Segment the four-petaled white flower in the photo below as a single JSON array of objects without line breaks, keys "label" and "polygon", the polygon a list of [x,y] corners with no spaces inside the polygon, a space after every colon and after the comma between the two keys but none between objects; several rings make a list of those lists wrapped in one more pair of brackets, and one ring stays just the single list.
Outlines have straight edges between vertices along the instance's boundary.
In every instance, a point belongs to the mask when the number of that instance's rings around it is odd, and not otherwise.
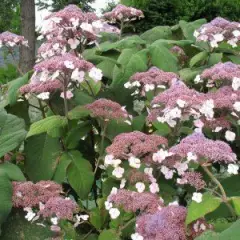
[{"label": "four-petaled white flower", "polygon": [[119,179],[123,177],[124,172],[124,168],[118,167],[117,167],[113,170],[112,175],[115,176],[116,178],[120,178]]},{"label": "four-petaled white flower", "polygon": [[58,223],[58,218],[57,217],[53,217],[52,219],[51,217],[51,221],[53,225],[57,225]]},{"label": "four-petaled white flower", "polygon": [[74,39],[69,39],[68,42],[69,46],[70,44],[71,49],[76,49],[80,43],[81,42],[77,39],[73,38]]},{"label": "four-petaled white flower", "polygon": [[150,184],[149,188],[151,193],[155,194],[155,193],[159,192],[159,187],[157,183],[154,182]]},{"label": "four-petaled white flower", "polygon": [[123,178],[122,180],[121,178],[120,189],[123,189],[125,186],[127,181],[125,181],[127,180]]},{"label": "four-petaled white flower", "polygon": [[80,26],[82,30],[92,33],[93,33],[93,29],[92,25],[86,22],[83,22]]},{"label": "four-petaled white flower", "polygon": [[90,77],[96,82],[100,81],[102,78],[103,77],[102,70],[99,69],[95,67],[94,67],[90,70],[89,74],[89,78]]},{"label": "four-petaled white flower", "polygon": [[199,83],[203,82],[203,81],[200,76],[201,75],[197,75],[194,80],[194,83],[198,84]]},{"label": "four-petaled white flower", "polygon": [[227,132],[226,130],[225,136],[226,140],[231,142],[235,140],[236,136],[237,135],[233,132],[228,130]]},{"label": "four-petaled white flower", "polygon": [[202,202],[202,194],[197,192],[194,192],[192,198],[192,200],[198,203]]},{"label": "four-petaled white flower", "polygon": [[126,82],[124,85],[125,88],[130,89],[132,88],[132,84],[130,82]]},{"label": "four-petaled white flower", "polygon": [[79,71],[79,70],[77,67],[72,73],[71,78],[72,80],[77,82],[80,83],[84,81],[84,79],[85,73],[83,71]]},{"label": "four-petaled white flower", "polygon": [[238,174],[239,166],[235,164],[229,164],[228,166],[228,170],[227,170],[229,174],[232,174],[237,175]]},{"label": "four-petaled white flower", "polygon": [[190,161],[196,161],[197,159],[197,155],[195,153],[189,152],[187,154],[187,160]]},{"label": "four-petaled white flower", "polygon": [[110,202],[108,201],[105,201],[104,205],[105,203],[105,208],[106,210],[110,210],[113,206],[114,205]]},{"label": "four-petaled white flower", "polygon": [[234,108],[234,110],[237,110],[235,111],[240,112],[240,102],[238,101],[236,102],[235,102],[233,106]]},{"label": "four-petaled white flower", "polygon": [[211,98],[210,100],[206,100],[203,104],[201,108],[200,107],[200,112],[205,115],[208,119],[212,119],[214,115],[214,102]]},{"label": "four-petaled white flower", "polygon": [[164,160],[167,159],[165,158],[172,155],[172,153],[170,153],[166,150],[161,149],[156,153],[154,153],[152,158],[154,162],[156,162],[160,163]]},{"label": "four-petaled white flower", "polygon": [[36,215],[37,214],[33,212],[32,208],[28,207],[27,207],[22,210],[27,211],[27,215],[25,217],[28,221],[32,221]]},{"label": "four-petaled white flower", "polygon": [[131,234],[131,239],[134,240],[144,240],[143,236],[142,236],[138,233],[133,233],[135,234]]},{"label": "four-petaled white flower", "polygon": [[71,61],[66,60],[65,62],[64,60],[64,64],[66,68],[70,69],[74,69],[75,67],[74,68],[74,63]]},{"label": "four-petaled white flower", "polygon": [[185,107],[186,103],[184,100],[178,99],[177,101],[177,105],[181,108]]},{"label": "four-petaled white flower", "polygon": [[233,90],[237,91],[240,87],[240,78],[234,77],[232,81],[232,86]]},{"label": "four-petaled white flower", "polygon": [[239,37],[240,35],[240,31],[239,30],[235,30],[234,29],[233,34],[235,37]]},{"label": "four-petaled white flower", "polygon": [[38,98],[42,100],[46,100],[49,99],[50,95],[50,93],[48,92],[43,92],[39,94],[38,93],[37,98]]},{"label": "four-petaled white flower", "polygon": [[136,169],[140,168],[141,164],[141,163],[140,159],[137,158],[133,156],[132,156],[127,160],[129,161],[129,165],[133,168],[138,168]]},{"label": "four-petaled white flower", "polygon": [[136,186],[137,191],[140,193],[144,192],[145,188],[145,184],[141,182],[137,182],[139,183],[136,183],[135,188]]},{"label": "four-petaled white flower", "polygon": [[155,85],[153,84],[146,84],[144,87],[146,92],[147,92],[151,91],[155,89]]},{"label": "four-petaled white flower", "polygon": [[172,179],[173,177],[173,175],[174,171],[169,169],[168,167],[164,166],[162,166],[161,169],[161,171],[164,175],[166,179]]},{"label": "four-petaled white flower", "polygon": [[[74,96],[72,92],[69,90],[67,91],[66,92],[66,99],[70,99]],[[64,93],[63,91],[60,95],[60,97],[64,99],[65,98]]]},{"label": "four-petaled white flower", "polygon": [[111,208],[109,211],[109,212],[111,219],[114,219],[118,218],[119,214],[120,216],[120,211],[116,208]]}]

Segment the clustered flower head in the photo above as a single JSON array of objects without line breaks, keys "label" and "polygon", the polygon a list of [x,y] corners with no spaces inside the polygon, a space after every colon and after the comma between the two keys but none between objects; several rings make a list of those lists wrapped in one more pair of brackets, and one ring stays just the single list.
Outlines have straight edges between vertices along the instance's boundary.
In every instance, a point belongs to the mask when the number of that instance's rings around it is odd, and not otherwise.
[{"label": "clustered flower head", "polygon": [[129,7],[119,4],[110,12],[108,12],[104,14],[104,18],[110,22],[113,23],[120,21],[122,21],[124,22],[136,20],[138,18],[143,18],[144,16],[142,11],[134,8],[133,7]]},{"label": "clustered flower head", "polygon": [[201,163],[208,162],[230,163],[234,163],[237,159],[236,160],[236,155],[228,144],[222,141],[216,140],[216,141],[208,139],[201,133],[193,133],[193,134],[186,137],[187,138],[182,139],[180,143],[170,148],[169,151],[177,156],[179,156],[182,158],[187,158],[189,153],[193,154],[197,157],[196,160]]},{"label": "clustered flower head", "polygon": [[105,121],[112,120],[124,120],[126,121],[129,117],[128,113],[127,112],[124,107],[123,107],[119,104],[118,103],[107,99],[102,98],[100,99],[99,99],[90,104],[85,105],[86,109],[90,110],[91,114],[95,117],[101,118],[105,120]]},{"label": "clustered flower head", "polygon": [[240,65],[230,62],[220,63],[222,62],[218,63],[212,67],[203,71],[202,74],[198,75],[195,79],[195,83],[206,81],[208,87],[218,87],[222,85],[232,85],[234,90],[238,90],[240,86],[236,87],[232,84],[236,84],[238,78],[239,80],[240,78]]},{"label": "clustered flower head", "polygon": [[128,212],[134,212],[139,211],[147,213],[155,213],[158,209],[162,208],[163,204],[162,200],[155,194],[154,194],[147,192],[140,193],[138,192],[130,191],[125,189],[121,189],[116,192],[117,193],[111,194],[108,198],[108,202],[112,203],[113,205],[123,209]]},{"label": "clustered flower head", "polygon": [[186,221],[187,210],[185,207],[179,206],[168,206],[161,209],[153,214],[144,214],[140,215],[137,219],[136,226],[136,231],[139,235],[143,237],[142,239],[153,240],[168,240],[172,239],[177,240],[186,240],[185,219]]},{"label": "clustered flower head", "polygon": [[195,36],[197,41],[200,41],[209,42],[212,48],[218,47],[219,43],[224,42],[226,42],[233,47],[237,47],[238,44],[240,39],[240,23],[238,22],[232,22],[220,17],[217,17],[209,23],[202,25],[199,29],[194,32],[194,36]]},{"label": "clustered flower head", "polygon": [[130,81],[124,84],[125,88],[130,88],[128,89],[137,88],[135,92],[136,94],[140,93],[144,96],[147,92],[154,90],[160,89],[164,89],[169,86],[179,78],[177,74],[170,72],[165,72],[161,70],[156,67],[152,67],[146,72],[140,72],[133,75],[130,79]]},{"label": "clustered flower head", "polygon": [[16,34],[15,34],[7,31],[0,34],[0,47],[4,46],[12,48],[13,47],[22,45],[24,46],[28,46],[28,41],[22,36],[20,36]]},{"label": "clustered flower head", "polygon": [[51,217],[55,217],[55,216],[59,219],[65,219],[72,220],[73,218],[73,214],[77,212],[78,208],[78,206],[75,202],[70,199],[57,196],[58,197],[53,197],[48,200],[41,208],[38,214],[41,216],[45,217],[43,218]]},{"label": "clustered flower head", "polygon": [[135,132],[125,133],[119,134],[119,135],[115,137],[112,143],[109,147],[105,148],[107,153],[112,155],[116,158],[124,159],[128,159],[131,165],[131,158],[130,160],[131,156],[133,160],[135,157],[143,159],[141,160],[147,162],[152,162],[152,157],[153,153],[158,151],[160,145],[161,146],[163,147],[168,145],[168,142],[166,138],[154,134],[148,135],[138,131],[133,131]]},{"label": "clustered flower head", "polygon": [[13,206],[15,207],[19,207],[23,208],[28,207],[34,207],[38,206],[40,202],[42,203],[46,203],[50,198],[59,196],[62,191],[62,189],[61,185],[51,181],[41,181],[35,184],[32,182],[28,181],[26,182],[14,182],[12,183],[13,187],[13,194],[12,198]]}]

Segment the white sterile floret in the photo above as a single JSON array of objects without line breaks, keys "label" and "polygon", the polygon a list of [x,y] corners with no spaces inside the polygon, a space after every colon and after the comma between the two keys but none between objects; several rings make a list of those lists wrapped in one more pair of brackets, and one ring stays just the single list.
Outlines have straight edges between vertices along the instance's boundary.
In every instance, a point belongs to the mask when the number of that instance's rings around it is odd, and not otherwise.
[{"label": "white sterile floret", "polygon": [[189,152],[187,154],[187,160],[190,161],[196,161],[197,159],[197,155],[195,153]]},{"label": "white sterile floret", "polygon": [[111,208],[109,211],[109,212],[111,219],[114,219],[118,218],[119,214],[120,216],[120,211],[116,208]]},{"label": "white sterile floret", "polygon": [[230,141],[234,141],[236,137],[236,134],[233,132],[228,130],[227,132],[226,130],[225,136],[226,140],[232,142]]},{"label": "white sterile floret", "polygon": [[155,85],[153,84],[146,84],[144,87],[146,92],[147,92],[151,91],[155,89]]},{"label": "white sterile floret", "polygon": [[234,38],[229,40],[226,42],[234,48],[238,47],[237,46],[238,38]]},{"label": "white sterile floret", "polygon": [[167,159],[165,158],[172,155],[172,153],[170,153],[166,150],[161,149],[156,153],[154,153],[152,158],[154,162],[159,162],[160,164],[163,160]]},{"label": "white sterile floret", "polygon": [[124,173],[124,168],[118,167],[117,167],[113,170],[112,175],[115,176],[117,178],[122,178]]},{"label": "white sterile floret", "polygon": [[140,168],[141,164],[141,163],[140,159],[137,158],[133,156],[129,158],[129,160],[128,158],[129,164],[132,168],[138,168],[136,169]]},{"label": "white sterile floret", "polygon": [[[69,90],[66,92],[66,99],[70,99],[74,96],[72,92]],[[65,98],[64,93],[63,91],[60,95],[60,97],[64,99]]]},{"label": "white sterile floret", "polygon": [[178,99],[177,101],[177,105],[181,108],[185,107],[186,103],[184,100]]},{"label": "white sterile floret", "polygon": [[33,212],[32,208],[28,207],[27,207],[22,210],[27,211],[27,215],[25,217],[28,221],[32,221],[33,219],[36,215],[37,214]]},{"label": "white sterile floret", "polygon": [[138,192],[140,193],[144,192],[145,188],[145,184],[141,182],[139,182],[135,184],[135,186]]},{"label": "white sterile floret", "polygon": [[142,84],[138,81],[134,81],[133,83],[132,81],[132,87],[140,87],[141,85]]},{"label": "white sterile floret", "polygon": [[114,157],[113,155],[106,155],[104,161],[104,165],[106,165],[107,166],[112,164]]},{"label": "white sterile floret", "polygon": [[192,198],[192,200],[198,203],[202,202],[202,194],[200,193],[194,192]]},{"label": "white sterile floret", "polygon": [[83,22],[80,26],[81,29],[88,32],[93,33],[93,29],[92,25],[86,22]]},{"label": "white sterile floret", "polygon": [[58,69],[51,77],[52,80],[54,80],[59,77],[60,73],[60,71]]},{"label": "white sterile floret", "polygon": [[126,82],[124,85],[125,88],[130,89],[132,88],[132,84],[130,82]]},{"label": "white sterile floret", "polygon": [[210,43],[211,47],[213,48],[217,48],[218,46],[218,44],[216,40],[212,40]]},{"label": "white sterile floret", "polygon": [[131,239],[134,240],[144,240],[143,236],[142,236],[138,233],[133,233],[135,234],[131,234]]},{"label": "white sterile floret", "polygon": [[65,62],[64,60],[64,64],[66,68],[70,69],[74,69],[75,68],[73,62],[71,61],[66,60]]},{"label": "white sterile floret", "polygon": [[166,179],[172,179],[173,177],[173,175],[174,171],[169,169],[168,167],[164,166],[162,166],[161,169],[161,171],[164,175]]},{"label": "white sterile floret", "polygon": [[84,221],[87,221],[89,219],[89,215],[81,215],[78,217]]},{"label": "white sterile floret", "polygon": [[176,200],[174,201],[169,203],[168,205],[171,206],[179,206],[179,202]]},{"label": "white sterile floret", "polygon": [[118,189],[115,187],[113,187],[111,191],[110,195],[114,195],[117,194]]},{"label": "white sterile floret", "polygon": [[58,218],[57,217],[53,217],[52,219],[51,217],[51,221],[53,225],[57,225],[58,223]]},{"label": "white sterile floret", "polygon": [[240,31],[239,30],[235,30],[232,32],[235,37],[239,37],[240,35]]},{"label": "white sterile floret", "polygon": [[120,159],[113,159],[111,165],[115,168],[119,166],[122,162]]},{"label": "white sterile floret", "polygon": [[149,187],[150,191],[150,192],[154,194],[159,192],[159,187],[157,183],[151,183]]},{"label": "white sterile floret", "polygon": [[224,128],[220,127],[217,127],[213,130],[211,131],[215,132],[219,132]]},{"label": "white sterile floret", "polygon": [[103,28],[103,24],[101,20],[97,20],[97,21],[92,22],[92,26],[97,29],[102,29]]},{"label": "white sterile floret", "polygon": [[49,99],[50,95],[50,92],[43,92],[37,95],[37,97],[38,99],[45,100]]},{"label": "white sterile floret", "polygon": [[95,82],[96,82],[100,81],[102,78],[103,77],[102,70],[101,70],[97,68],[94,67],[90,70],[89,75]]},{"label": "white sterile floret", "polygon": [[123,189],[125,186],[127,181],[124,177],[122,180],[121,178],[120,189]]},{"label": "white sterile floret", "polygon": [[153,168],[145,168],[144,171],[145,174],[152,176],[153,172]]},{"label": "white sterile floret", "polygon": [[203,104],[201,108],[200,107],[200,112],[204,115],[209,119],[212,119],[214,115],[214,102],[211,98],[210,100],[206,100]]},{"label": "white sterile floret", "polygon": [[79,71],[79,70],[77,67],[72,73],[71,78],[72,80],[77,82],[80,83],[84,81],[84,79],[85,73],[83,71]]},{"label": "white sterile floret", "polygon": [[106,210],[110,210],[113,206],[114,205],[110,202],[108,201],[105,201],[104,205],[105,203],[105,208]]},{"label": "white sterile floret", "polygon": [[69,44],[71,49],[76,49],[80,43],[81,42],[77,39],[70,39],[68,40],[68,44]]},{"label": "white sterile floret", "polygon": [[232,86],[233,90],[237,91],[240,87],[240,78],[234,77],[232,81]]},{"label": "white sterile floret", "polygon": [[180,163],[182,162],[177,162],[174,166],[176,169],[179,175],[183,175],[188,168],[188,164],[186,162]]},{"label": "white sterile floret", "polygon": [[233,106],[234,110],[237,110],[235,111],[240,112],[240,102],[238,101],[239,102],[235,102]]},{"label": "white sterile floret", "polygon": [[213,36],[213,37],[216,42],[220,42],[224,40],[224,38],[223,34],[219,33],[214,35]]},{"label": "white sterile floret", "polygon": [[238,174],[239,166],[235,164],[229,164],[228,166],[228,170],[227,170],[229,174],[232,174],[237,175]]}]

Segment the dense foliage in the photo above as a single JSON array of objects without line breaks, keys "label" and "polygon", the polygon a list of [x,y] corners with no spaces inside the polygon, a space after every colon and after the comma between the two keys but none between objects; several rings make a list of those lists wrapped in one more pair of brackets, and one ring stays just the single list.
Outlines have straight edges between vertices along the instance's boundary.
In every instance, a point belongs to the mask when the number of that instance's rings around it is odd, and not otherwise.
[{"label": "dense foliage", "polygon": [[[15,239],[18,232],[22,239],[35,239],[140,240],[193,240],[239,239],[240,207],[239,181],[240,111],[240,23],[218,18],[209,23],[204,19],[188,22],[182,20],[175,26],[157,26],[139,35],[124,35],[124,29],[143,17],[141,10],[119,5],[100,19],[93,13],[86,13],[73,4],[46,17],[40,36],[44,41],[38,50],[37,60],[33,70],[3,86],[0,93],[0,220],[3,240]],[[13,49],[26,44],[26,39],[6,31],[0,35],[1,46],[11,54]]]}]

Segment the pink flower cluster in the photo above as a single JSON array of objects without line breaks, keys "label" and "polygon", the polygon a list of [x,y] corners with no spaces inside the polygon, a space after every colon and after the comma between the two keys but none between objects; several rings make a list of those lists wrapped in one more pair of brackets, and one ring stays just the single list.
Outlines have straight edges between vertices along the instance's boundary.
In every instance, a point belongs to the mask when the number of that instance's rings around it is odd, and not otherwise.
[{"label": "pink flower cluster", "polygon": [[112,23],[114,23],[118,21],[123,21],[123,22],[136,20],[138,18],[143,18],[144,16],[142,11],[134,8],[133,7],[129,7],[119,4],[110,12],[105,13],[104,16],[105,19]]},{"label": "pink flower cluster", "polygon": [[127,179],[128,177],[129,182],[131,185],[135,185],[137,182],[150,183],[151,183],[151,179],[149,175],[141,172],[137,170],[134,169],[132,170],[128,173]]},{"label": "pink flower cluster", "polygon": [[28,207],[34,207],[38,206],[40,202],[42,203],[46,203],[50,198],[54,197],[58,197],[62,191],[62,189],[61,185],[51,181],[41,181],[35,184],[32,182],[29,181],[25,182],[14,182],[12,183],[13,187],[13,194],[12,198],[13,206],[15,207],[19,207],[23,208]]},{"label": "pink flower cluster", "polygon": [[139,211],[147,213],[154,213],[163,206],[163,202],[160,199],[156,194],[148,193],[149,192],[140,193],[127,190],[123,189],[119,189],[116,194],[111,194],[107,199],[115,205],[124,209],[125,211],[130,212],[135,212]]},{"label": "pink flower cluster", "polygon": [[144,96],[148,91],[160,89],[164,89],[169,86],[179,78],[180,77],[176,74],[171,72],[165,72],[161,70],[156,67],[152,67],[146,72],[140,72],[135,74],[131,77],[129,82],[125,83],[125,87],[130,89],[134,87],[137,87],[137,92],[142,92],[140,93]]},{"label": "pink flower cluster", "polygon": [[22,36],[17,35],[13,33],[7,31],[0,34],[0,47],[3,46],[9,47],[11,48],[17,46],[23,45],[24,46],[28,46],[28,41]]},{"label": "pink flower cluster", "polygon": [[106,121],[115,119],[118,120],[124,119],[125,121],[129,116],[126,110],[119,104],[110,100],[102,98],[103,99],[99,99],[90,104],[87,104],[85,107],[91,112],[94,117],[98,117],[103,119]]},{"label": "pink flower cluster", "polygon": [[201,163],[210,162],[229,163],[233,163],[237,160],[236,155],[228,144],[222,141],[216,140],[216,141],[208,139],[201,133],[193,133],[193,134],[186,137],[187,138],[182,139],[180,143],[170,148],[169,151],[177,156],[179,156],[182,158],[186,158],[189,153],[196,155],[197,159],[197,161]]},{"label": "pink flower cluster", "polygon": [[78,206],[75,202],[70,199],[65,199],[61,197],[54,197],[50,198],[38,213],[38,215],[40,215],[44,217],[45,218],[49,217],[53,217],[55,216],[60,219],[65,219],[72,220],[73,218],[73,214],[77,212],[78,208]]},{"label": "pink flower cluster", "polygon": [[124,159],[128,159],[129,157],[134,156],[140,158],[144,158],[142,159],[146,162],[152,162],[152,157],[153,153],[157,152],[159,147],[162,146],[167,146],[168,142],[166,138],[156,135],[153,134],[149,135],[143,133],[138,131],[133,131],[135,132],[125,133],[119,134],[119,135],[115,137],[112,143],[109,147],[105,148],[107,153],[112,155],[116,158]]},{"label": "pink flower cluster", "polygon": [[239,44],[240,36],[240,23],[238,22],[232,22],[220,17],[217,17],[209,23],[203,25],[196,31],[195,31],[194,35],[198,41],[210,42],[211,47],[213,48],[218,47],[218,44],[224,41],[225,41],[233,47],[237,47],[238,42]]},{"label": "pink flower cluster", "polygon": [[137,226],[136,231],[139,234],[145,239],[150,240],[187,240],[185,226],[185,222],[187,214],[187,208],[180,206],[168,206],[161,209],[153,214],[144,214],[140,215],[137,219],[136,226]]},{"label": "pink flower cluster", "polygon": [[240,78],[240,65],[232,63],[233,62],[226,62],[224,63],[219,63],[208,69],[204,70],[200,76],[200,82],[203,81],[207,81],[207,86],[211,87],[216,86],[218,87],[220,84],[223,85],[232,85],[232,82],[234,78]]}]

